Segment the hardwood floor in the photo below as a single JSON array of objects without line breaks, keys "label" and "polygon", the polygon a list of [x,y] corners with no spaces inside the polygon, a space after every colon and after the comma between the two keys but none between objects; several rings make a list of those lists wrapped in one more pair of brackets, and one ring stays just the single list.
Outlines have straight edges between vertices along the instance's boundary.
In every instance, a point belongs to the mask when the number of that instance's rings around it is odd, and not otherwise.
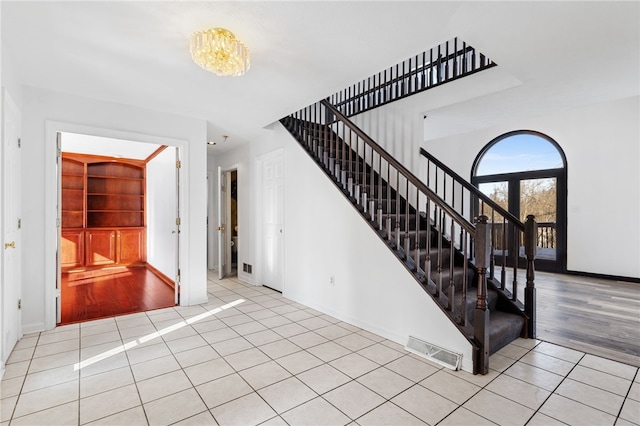
[{"label": "hardwood floor", "polygon": [[149,270],[143,267],[136,267],[126,268],[116,268],[113,274],[97,277],[81,279],[74,279],[67,274],[62,274],[61,291],[62,304],[60,325],[124,314],[151,310],[165,307],[174,306],[174,290]]},{"label": "hardwood floor", "polygon": [[[537,306],[537,339],[640,367],[640,284],[580,276],[536,272]],[[526,280],[519,275],[520,295],[524,293],[523,287]]]}]

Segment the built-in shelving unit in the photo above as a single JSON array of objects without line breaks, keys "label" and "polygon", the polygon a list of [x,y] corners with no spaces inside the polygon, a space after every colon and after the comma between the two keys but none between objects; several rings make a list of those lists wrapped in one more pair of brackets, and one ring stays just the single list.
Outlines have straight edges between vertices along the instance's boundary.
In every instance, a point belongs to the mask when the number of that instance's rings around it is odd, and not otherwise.
[{"label": "built-in shelving unit", "polygon": [[84,228],[84,222],[85,183],[85,164],[71,159],[63,158],[61,174],[62,176],[61,194],[62,206],[62,228]]},{"label": "built-in shelving unit", "polygon": [[63,153],[61,177],[62,242],[61,265],[64,271],[119,265],[131,265],[144,264],[146,257],[145,199],[145,166],[144,161]]}]

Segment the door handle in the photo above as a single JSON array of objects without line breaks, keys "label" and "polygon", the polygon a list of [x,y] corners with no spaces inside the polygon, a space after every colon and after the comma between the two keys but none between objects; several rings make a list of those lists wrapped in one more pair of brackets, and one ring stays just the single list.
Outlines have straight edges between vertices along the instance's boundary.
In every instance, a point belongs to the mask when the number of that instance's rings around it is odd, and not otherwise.
[{"label": "door handle", "polygon": [[9,243],[5,243],[4,247],[6,248],[4,249],[11,248],[15,249],[15,241],[13,241]]}]

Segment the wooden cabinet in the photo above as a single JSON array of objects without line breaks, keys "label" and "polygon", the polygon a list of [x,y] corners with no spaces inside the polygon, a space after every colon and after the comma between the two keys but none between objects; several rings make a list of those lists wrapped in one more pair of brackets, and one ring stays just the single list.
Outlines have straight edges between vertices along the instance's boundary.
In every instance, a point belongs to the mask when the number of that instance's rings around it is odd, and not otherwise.
[{"label": "wooden cabinet", "polygon": [[61,265],[64,270],[83,268],[96,268],[114,265],[130,265],[143,264],[146,260],[145,195],[145,163],[139,160],[119,159],[86,155],[63,153],[61,165],[61,178],[62,242]]},{"label": "wooden cabinet", "polygon": [[85,236],[84,230],[72,229],[74,230],[63,230],[61,237],[61,251],[60,260],[62,268],[76,268],[84,265],[84,260],[85,254],[84,250]]},{"label": "wooden cabinet", "polygon": [[138,229],[88,229],[86,232],[86,266],[127,265],[139,264],[145,262],[145,231],[142,227]]},{"label": "wooden cabinet", "polygon": [[142,263],[146,261],[146,234],[145,229],[119,229],[118,259],[118,263],[125,264],[131,264]]}]

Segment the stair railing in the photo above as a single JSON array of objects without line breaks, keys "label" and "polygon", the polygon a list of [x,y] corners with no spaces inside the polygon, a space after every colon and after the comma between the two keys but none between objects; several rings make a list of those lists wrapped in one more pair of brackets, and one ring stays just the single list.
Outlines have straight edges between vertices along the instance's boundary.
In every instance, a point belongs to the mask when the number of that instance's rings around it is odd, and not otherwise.
[{"label": "stair railing", "polygon": [[[516,217],[432,155],[422,147],[419,152],[427,159],[426,176],[426,186],[439,196],[459,214],[468,220],[474,217],[486,217],[490,236],[490,244],[487,256],[488,268],[488,279],[494,282],[498,288],[516,304],[520,303],[518,297],[518,272],[522,264],[526,262],[526,283],[523,308],[528,317],[527,326],[527,336],[534,339],[536,335],[535,322],[536,309],[535,304],[535,271],[534,262],[537,243],[539,239],[538,226],[533,215],[527,216],[527,220],[524,224]],[[507,289],[507,271],[513,268],[511,290]],[[499,277],[495,272],[499,268]]]},{"label": "stair railing", "polygon": [[369,110],[457,79],[496,66],[495,63],[471,46],[457,38],[455,38],[405,60],[332,95],[332,103],[346,118]]},{"label": "stair railing", "polygon": [[[327,100],[323,100],[280,120],[324,170],[343,193],[356,207],[416,278],[465,334],[471,322],[467,316],[467,290],[471,285],[467,268],[474,252],[474,244],[483,244],[487,253],[491,243],[485,234],[476,241],[476,227],[375,142]],[[487,265],[477,263],[487,259],[475,259],[479,273],[476,310],[482,312],[483,321],[474,322],[473,335],[479,351],[473,355],[475,365],[485,366],[478,371],[486,373],[489,352],[488,331],[489,324],[486,300],[487,290],[485,273]],[[455,297],[454,268],[456,261],[456,248],[461,253],[462,275],[461,294],[456,303]],[[431,240],[437,240],[436,253],[432,253]]]}]

